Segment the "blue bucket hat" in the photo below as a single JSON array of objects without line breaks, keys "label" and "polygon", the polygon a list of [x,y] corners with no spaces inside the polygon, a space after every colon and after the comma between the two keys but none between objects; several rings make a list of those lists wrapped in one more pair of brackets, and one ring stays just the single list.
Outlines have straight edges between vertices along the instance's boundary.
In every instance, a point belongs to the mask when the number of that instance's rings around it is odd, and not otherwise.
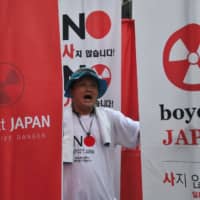
[{"label": "blue bucket hat", "polygon": [[71,97],[70,90],[74,82],[84,77],[88,76],[93,78],[97,81],[98,87],[98,98],[102,97],[106,91],[108,86],[106,81],[98,76],[96,72],[90,68],[81,68],[79,69],[73,73],[72,74],[69,78],[69,79],[66,84],[64,97]]}]

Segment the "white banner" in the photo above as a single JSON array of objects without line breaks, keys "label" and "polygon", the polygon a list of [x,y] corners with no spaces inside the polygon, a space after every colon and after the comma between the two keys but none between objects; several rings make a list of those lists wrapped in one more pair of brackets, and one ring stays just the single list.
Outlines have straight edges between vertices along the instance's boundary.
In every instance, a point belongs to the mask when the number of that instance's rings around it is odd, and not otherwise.
[{"label": "white banner", "polygon": [[[96,70],[98,74],[106,80],[109,86],[108,90],[102,98],[98,100],[97,106],[113,107],[117,109],[121,109],[121,36],[121,0],[109,0],[111,1],[103,0],[100,1],[96,0],[78,0],[74,1],[70,0],[60,0],[59,4],[60,12],[59,10],[60,20],[61,44],[62,58],[62,62],[64,70],[65,82],[70,74],[81,66],[91,67]],[[67,105],[69,101],[65,100],[65,105]]]},{"label": "white banner", "polygon": [[[60,33],[62,60],[64,78],[64,82],[66,82],[71,74],[73,72],[82,66],[93,68],[99,75],[106,80],[109,86],[107,92],[102,98],[98,99],[97,106],[110,107],[121,111],[121,1],[119,0],[66,0],[59,0],[59,11]],[[116,165],[115,171],[116,177],[115,186],[118,199],[120,195],[120,162],[121,148],[116,148],[116,155],[113,159]],[[64,105],[68,106],[71,100],[64,98]]]},{"label": "white banner", "polygon": [[200,11],[200,0],[185,1],[181,0],[170,0],[166,1],[154,0],[135,0],[134,4],[136,25],[136,43],[139,89],[139,103],[141,127],[141,133],[143,198],[145,200],[153,200],[157,199],[168,200],[179,200],[200,199],[200,151],[199,147],[200,143]]}]

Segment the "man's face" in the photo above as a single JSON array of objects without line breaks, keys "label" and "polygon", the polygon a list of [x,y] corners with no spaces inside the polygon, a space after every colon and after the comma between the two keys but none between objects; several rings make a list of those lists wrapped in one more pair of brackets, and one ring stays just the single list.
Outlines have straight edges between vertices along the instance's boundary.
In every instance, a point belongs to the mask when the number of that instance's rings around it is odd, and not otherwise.
[{"label": "man's face", "polygon": [[98,94],[98,86],[96,80],[91,77],[87,76],[89,77],[84,77],[74,83],[71,89],[71,93],[73,104],[80,109],[86,109],[93,108],[94,104],[95,105]]}]

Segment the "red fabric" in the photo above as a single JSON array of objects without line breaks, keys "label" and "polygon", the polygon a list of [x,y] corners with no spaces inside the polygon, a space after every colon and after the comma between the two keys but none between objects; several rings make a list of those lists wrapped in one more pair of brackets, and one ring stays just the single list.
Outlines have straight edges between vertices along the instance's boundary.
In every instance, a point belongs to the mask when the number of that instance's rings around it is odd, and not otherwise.
[{"label": "red fabric", "polygon": [[[126,115],[135,120],[139,120],[138,103],[137,75],[136,62],[135,40],[134,23],[133,19],[123,19],[122,22],[122,112]],[[141,165],[140,150],[139,148],[135,149],[129,149],[123,148],[121,155],[121,193],[120,191],[121,200],[141,200],[142,198],[141,170]]]},{"label": "red fabric", "polygon": [[[61,149],[62,127],[62,77],[61,72],[58,15],[57,0],[0,0],[0,25],[1,29],[0,34],[0,200],[61,200]],[[50,116],[49,126],[43,126],[37,121],[31,122],[35,117],[39,117],[43,116]],[[15,130],[11,130],[11,119],[19,120]],[[25,122],[25,116],[27,121]]]},{"label": "red fabric", "polygon": [[140,119],[139,118],[138,107],[137,81],[137,76],[136,61],[135,42],[134,21],[130,19],[123,19],[122,22],[122,112],[126,115],[136,120]]}]

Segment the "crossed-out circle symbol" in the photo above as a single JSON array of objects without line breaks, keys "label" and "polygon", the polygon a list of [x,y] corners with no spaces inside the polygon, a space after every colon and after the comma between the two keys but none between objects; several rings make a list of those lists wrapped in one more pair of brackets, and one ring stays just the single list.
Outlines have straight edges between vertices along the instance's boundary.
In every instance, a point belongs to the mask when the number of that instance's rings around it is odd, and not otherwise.
[{"label": "crossed-out circle symbol", "polygon": [[165,46],[163,54],[163,61],[165,72],[169,80],[175,85],[180,88],[184,90],[193,91],[200,91],[200,25],[196,24],[190,24],[180,29],[170,36]]},{"label": "crossed-out circle symbol", "polygon": [[22,74],[17,70],[15,66],[9,64],[1,63],[0,64],[0,106],[3,105],[9,105],[17,101],[22,94],[23,93],[24,83]]},{"label": "crossed-out circle symbol", "polygon": [[101,64],[97,64],[97,65],[92,66],[92,68],[102,79],[106,80],[108,86],[110,85],[111,79],[111,72],[109,68],[105,65]]}]

